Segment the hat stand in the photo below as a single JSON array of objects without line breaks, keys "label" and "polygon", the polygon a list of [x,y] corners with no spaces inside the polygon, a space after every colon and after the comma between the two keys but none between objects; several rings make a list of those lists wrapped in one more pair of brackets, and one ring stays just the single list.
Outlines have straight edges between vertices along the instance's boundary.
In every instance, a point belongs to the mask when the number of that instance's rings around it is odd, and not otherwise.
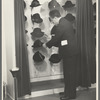
[{"label": "hat stand", "polygon": [[17,81],[17,77],[19,70],[19,68],[15,68],[17,69],[11,69],[10,71],[14,79],[14,100],[18,100],[18,90]]}]

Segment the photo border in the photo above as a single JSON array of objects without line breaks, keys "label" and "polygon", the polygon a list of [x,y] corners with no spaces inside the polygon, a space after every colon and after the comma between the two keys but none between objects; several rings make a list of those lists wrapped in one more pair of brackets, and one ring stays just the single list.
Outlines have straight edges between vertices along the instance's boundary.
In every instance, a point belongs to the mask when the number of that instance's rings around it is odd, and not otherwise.
[{"label": "photo border", "polygon": [[99,68],[100,64],[100,19],[99,21],[100,17],[100,5],[99,7],[100,3],[100,0],[98,0],[97,12],[98,18],[98,38],[97,36],[98,40],[98,49],[97,47],[98,51],[98,100],[100,100],[100,94],[99,96],[100,92],[100,66]]},{"label": "photo border", "polygon": [[2,53],[2,19],[1,21],[2,17],[2,1],[0,0],[0,100],[2,100],[2,55],[1,57]]},{"label": "photo border", "polygon": [[[100,0],[97,0],[97,17],[98,21],[97,19],[98,22],[97,27],[98,25],[97,32],[98,36],[97,34],[97,39],[96,39],[98,43],[97,44],[98,49],[97,47],[98,51],[97,49],[98,53],[97,51],[97,66],[98,64],[97,68],[98,66],[97,75],[97,94],[96,92],[98,100],[100,100],[100,94],[99,96],[100,92],[100,66],[99,68],[100,64],[100,52],[99,54],[100,50],[100,19],[99,21],[100,17],[100,5],[99,7],[100,3]],[[0,91],[1,89],[0,94],[0,100],[2,100],[2,56],[1,58],[2,52],[2,0],[0,0]]]}]

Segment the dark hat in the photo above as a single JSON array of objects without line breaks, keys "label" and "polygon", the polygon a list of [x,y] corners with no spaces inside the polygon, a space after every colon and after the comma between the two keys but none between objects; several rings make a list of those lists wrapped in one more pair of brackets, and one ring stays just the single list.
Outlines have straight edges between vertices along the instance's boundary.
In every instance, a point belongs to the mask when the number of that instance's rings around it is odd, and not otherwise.
[{"label": "dark hat", "polygon": [[51,0],[48,4],[48,8],[51,10],[57,9],[56,10],[60,11],[60,7],[61,8],[59,3],[55,0]]},{"label": "dark hat", "polygon": [[43,22],[43,20],[38,13],[33,14],[35,15],[31,15],[31,19],[33,23],[36,22],[34,23],[39,23]]},{"label": "dark hat", "polygon": [[93,8],[96,12],[96,1],[93,5]]},{"label": "dark hat", "polygon": [[26,4],[24,0],[24,8],[26,8]]},{"label": "dark hat", "polygon": [[96,26],[94,29],[94,33],[96,34]]},{"label": "dark hat", "polygon": [[62,6],[64,9],[74,7],[75,5],[74,3],[73,5],[71,1],[66,1],[65,5]]},{"label": "dark hat", "polygon": [[26,22],[27,20],[27,18],[24,14],[25,20]]},{"label": "dark hat", "polygon": [[32,37],[36,37],[39,38],[43,36],[44,35],[44,31],[43,33],[40,28],[35,28],[32,33],[31,32]]},{"label": "dark hat", "polygon": [[34,7],[40,6],[40,4],[38,0],[33,0],[30,6],[31,7],[33,8]]},{"label": "dark hat", "polygon": [[33,56],[33,60],[36,62],[40,62],[44,60],[45,58],[44,54],[43,56],[38,50]]},{"label": "dark hat", "polygon": [[50,58],[49,59],[50,62],[55,63],[59,63],[61,60],[61,56],[60,58],[59,54],[52,54]]},{"label": "dark hat", "polygon": [[37,48],[42,46],[43,44],[40,40],[36,40],[32,46],[32,47]]},{"label": "dark hat", "polygon": [[94,21],[96,21],[96,15],[94,15]]},{"label": "dark hat", "polygon": [[71,15],[73,14],[68,13],[65,17],[65,19],[66,19],[71,22],[75,21],[75,16]]},{"label": "dark hat", "polygon": [[29,31],[25,30],[25,34],[26,33]]}]

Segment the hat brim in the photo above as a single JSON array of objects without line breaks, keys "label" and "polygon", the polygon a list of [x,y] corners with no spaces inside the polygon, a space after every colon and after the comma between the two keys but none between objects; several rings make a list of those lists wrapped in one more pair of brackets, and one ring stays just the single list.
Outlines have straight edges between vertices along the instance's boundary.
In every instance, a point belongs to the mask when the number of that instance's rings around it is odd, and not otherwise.
[{"label": "hat brim", "polygon": [[75,6],[75,4],[73,4],[69,7],[65,5],[62,6],[64,9],[71,8]]},{"label": "hat brim", "polygon": [[58,63],[62,60],[61,59],[58,55],[54,54],[52,55],[51,56],[49,59],[50,62],[53,63]]},{"label": "hat brim", "polygon": [[46,56],[40,56],[42,57],[37,56],[33,56],[34,63],[35,62],[40,62],[44,61],[45,57]]},{"label": "hat brim", "polygon": [[75,20],[74,16],[73,18],[67,18],[65,15],[65,19],[69,21],[70,22],[74,22]]},{"label": "hat brim", "polygon": [[60,59],[49,58],[51,59],[48,60],[52,63],[59,63],[60,61]]},{"label": "hat brim", "polygon": [[37,7],[41,5],[42,4],[37,4],[39,5],[30,5],[30,7],[33,7],[31,8],[36,7]]},{"label": "hat brim", "polygon": [[33,23],[42,23],[43,21],[44,20],[40,18],[38,21],[32,20]]},{"label": "hat brim", "polygon": [[96,20],[96,15],[94,15],[94,20]]},{"label": "hat brim", "polygon": [[25,30],[25,34],[26,33],[29,31]]},{"label": "hat brim", "polygon": [[32,45],[32,47],[37,48],[38,48],[42,47],[43,43],[41,41],[41,45]]},{"label": "hat brim", "polygon": [[39,34],[32,32],[34,33],[31,33],[32,36],[37,38],[41,38],[44,34],[44,32],[42,32],[38,35]]},{"label": "hat brim", "polygon": [[43,36],[44,34],[44,32],[40,32],[42,33],[39,35],[36,34],[35,37],[39,38]]}]

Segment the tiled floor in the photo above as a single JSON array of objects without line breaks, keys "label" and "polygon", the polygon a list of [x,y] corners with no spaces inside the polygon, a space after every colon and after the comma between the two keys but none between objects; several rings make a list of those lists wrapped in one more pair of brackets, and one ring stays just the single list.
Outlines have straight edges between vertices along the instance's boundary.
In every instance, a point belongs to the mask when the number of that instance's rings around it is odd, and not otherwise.
[{"label": "tiled floor", "polygon": [[[73,100],[96,100],[96,89],[94,88],[95,89],[84,90],[78,91],[77,94],[77,98]],[[58,98],[60,98],[59,94],[54,94],[52,95],[43,96],[39,97],[36,97],[28,99],[24,99],[25,100],[61,100]],[[6,99],[3,100],[12,100],[8,98]],[[18,100],[22,100],[22,99],[18,99]]]}]

